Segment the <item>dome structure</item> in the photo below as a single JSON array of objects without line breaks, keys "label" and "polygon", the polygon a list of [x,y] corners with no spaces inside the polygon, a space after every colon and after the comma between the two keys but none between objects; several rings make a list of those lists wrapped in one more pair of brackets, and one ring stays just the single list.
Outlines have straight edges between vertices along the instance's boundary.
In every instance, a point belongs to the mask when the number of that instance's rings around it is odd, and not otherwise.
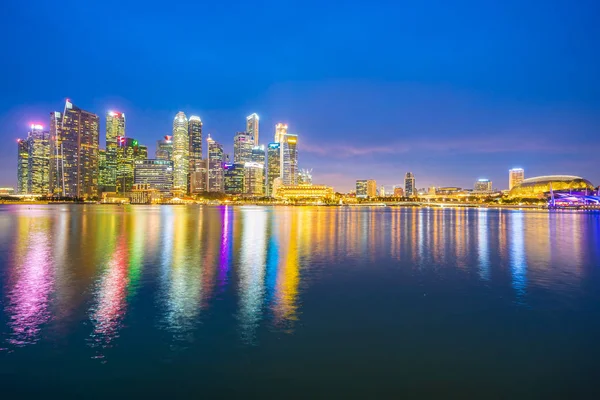
[{"label": "dome structure", "polygon": [[596,189],[591,182],[579,176],[561,175],[550,175],[548,176],[541,176],[529,178],[522,181],[522,183],[514,187],[509,193],[510,197],[534,198],[538,197],[539,198],[543,197],[552,190],[556,192],[570,192],[568,191],[582,192],[587,190],[591,191]]}]

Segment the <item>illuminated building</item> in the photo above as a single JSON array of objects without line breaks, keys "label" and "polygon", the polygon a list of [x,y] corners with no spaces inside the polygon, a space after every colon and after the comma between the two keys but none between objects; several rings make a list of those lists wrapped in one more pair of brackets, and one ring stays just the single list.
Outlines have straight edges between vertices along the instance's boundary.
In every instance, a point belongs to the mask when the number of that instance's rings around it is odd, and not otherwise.
[{"label": "illuminated building", "polygon": [[190,193],[201,193],[207,191],[206,185],[207,173],[207,160],[201,160],[196,162],[195,169],[194,171],[190,172]]},{"label": "illuminated building", "polygon": [[514,168],[510,170],[509,171],[509,190],[511,190],[516,186],[517,186],[522,183],[525,178],[524,177],[524,169],[520,168]]},{"label": "illuminated building", "polygon": [[11,187],[0,187],[0,196],[7,196],[14,195],[15,193],[15,189]]},{"label": "illuminated building", "polygon": [[438,187],[435,194],[438,195],[455,195],[460,193],[463,192],[463,189],[459,187]]},{"label": "illuminated building", "polygon": [[251,196],[264,196],[264,165],[260,163],[254,162],[248,162],[244,164],[244,182],[243,180],[244,192],[245,194]]},{"label": "illuminated building", "polygon": [[282,137],[281,148],[281,177],[284,185],[297,185],[298,164],[297,138],[297,134],[291,134],[287,133]]},{"label": "illuminated building", "polygon": [[163,140],[158,140],[156,149],[155,154],[155,159],[168,160],[172,160],[173,145],[172,136],[166,135]]},{"label": "illuminated building", "polygon": [[371,179],[367,180],[356,180],[356,198],[372,198],[377,197],[377,190],[376,181]]},{"label": "illuminated building", "polygon": [[428,195],[436,195],[437,191],[436,187],[434,186],[432,186],[428,188]]},{"label": "illuminated building", "polygon": [[[99,149],[99,192],[108,192],[109,187],[107,185],[110,181],[112,175],[108,168],[106,156],[106,149]],[[113,191],[117,189],[115,188]]]},{"label": "illuminated building", "polygon": [[66,197],[72,197],[89,198],[97,196],[98,190],[98,162],[99,140],[99,116],[76,107],[67,99],[63,113],[57,112],[51,113],[50,145],[50,191],[55,195]]},{"label": "illuminated building", "polygon": [[474,185],[474,191],[479,192],[493,192],[492,183],[493,182],[488,179],[479,179]]},{"label": "illuminated building", "polygon": [[161,195],[158,190],[154,188],[149,184],[134,184],[131,191],[129,196],[131,204],[151,204],[159,202],[161,199]]},{"label": "illuminated building", "polygon": [[142,160],[136,160],[134,164],[135,165],[134,174],[134,184],[148,184],[152,188],[157,190],[164,196],[165,196],[171,193],[173,184],[173,175],[174,173],[173,162],[169,160],[146,159]]},{"label": "illuminated building", "polygon": [[234,137],[233,152],[234,150],[234,157],[233,159],[234,163],[243,163],[251,161],[252,153],[252,149],[254,146],[253,141],[251,136],[245,132],[237,132]]},{"label": "illuminated building", "polygon": [[173,149],[172,158],[174,171],[173,176],[173,192],[186,193],[188,188],[189,158],[189,146],[188,123],[185,113],[179,112],[175,117],[173,123]]},{"label": "illuminated building", "polygon": [[287,124],[279,123],[277,123],[275,129],[274,143],[282,143],[283,141],[284,136],[287,134],[287,130],[288,128]]},{"label": "illuminated building", "polygon": [[509,197],[534,198],[541,198],[545,197],[551,192],[585,192],[592,193],[596,188],[587,180],[579,176],[559,175],[553,175],[551,176],[542,176],[525,179],[518,185],[512,188],[509,193]]},{"label": "illuminated building", "polygon": [[201,166],[202,156],[202,122],[199,116],[190,116],[188,123],[189,151],[189,173],[196,171],[196,165]]},{"label": "illuminated building", "polygon": [[17,176],[17,194],[29,194],[28,190],[29,172],[29,144],[27,140],[19,139],[17,140],[18,148],[18,153]]},{"label": "illuminated building", "polygon": [[37,195],[45,195],[49,193],[49,179],[50,157],[50,147],[49,132],[44,130],[42,125],[33,124],[28,134],[27,141],[27,147],[28,153],[27,162],[27,193]]},{"label": "illuminated building", "polygon": [[106,164],[105,175],[103,185],[104,186],[103,190],[111,192],[116,191],[117,168],[117,151],[118,145],[117,141],[119,137],[125,137],[125,114],[123,113],[113,111],[109,111],[106,116]]},{"label": "illuminated building", "polygon": [[297,184],[300,185],[312,185],[312,170],[302,169],[298,172]]},{"label": "illuminated building", "polygon": [[259,116],[255,113],[254,113],[249,116],[246,117],[246,132],[252,137],[252,141],[255,146],[259,145]]},{"label": "illuminated building", "polygon": [[411,172],[407,172],[405,176],[405,196],[407,197],[411,197],[415,195],[416,193],[415,178],[413,173]]},{"label": "illuminated building", "polygon": [[385,189],[383,185],[380,188],[379,193],[379,197],[385,197],[386,195]]},{"label": "illuminated building", "polygon": [[267,170],[266,189],[268,197],[273,195],[273,183],[275,179],[280,177],[281,165],[281,147],[280,143],[269,143],[267,150]]},{"label": "illuminated building", "polygon": [[118,144],[117,151],[116,192],[121,193],[129,192],[134,182],[134,175],[135,161],[139,161],[147,159],[147,147],[140,145],[138,141],[132,138],[120,137],[116,139]]},{"label": "illuminated building", "polygon": [[239,195],[244,193],[244,163],[223,163],[224,185],[224,191],[226,194]]},{"label": "illuminated building", "polygon": [[393,196],[396,197],[404,197],[404,192],[403,188],[399,186],[395,186],[394,188],[394,192]]},{"label": "illuminated building", "polygon": [[251,155],[251,162],[254,162],[262,164],[265,166],[265,146],[263,145],[256,145],[252,148]]},{"label": "illuminated building", "polygon": [[321,185],[282,185],[276,189],[275,197],[285,199],[330,199],[334,197],[334,191],[332,187]]},{"label": "illuminated building", "polygon": [[223,170],[224,154],[222,145],[214,140],[210,136],[207,138],[208,148],[208,160],[207,183],[207,192],[223,192],[224,188],[223,175]]}]

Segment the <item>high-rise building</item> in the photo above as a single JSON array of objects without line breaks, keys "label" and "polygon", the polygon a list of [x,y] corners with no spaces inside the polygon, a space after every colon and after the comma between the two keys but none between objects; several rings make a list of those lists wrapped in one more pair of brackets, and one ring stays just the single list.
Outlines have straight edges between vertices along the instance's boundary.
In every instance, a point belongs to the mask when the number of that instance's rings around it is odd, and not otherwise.
[{"label": "high-rise building", "polygon": [[28,188],[29,174],[29,143],[27,140],[17,139],[18,149],[17,180],[17,194],[29,194]]},{"label": "high-rise building", "polygon": [[264,165],[260,163],[256,162],[247,162],[244,166],[244,194],[251,196],[259,197],[264,195]]},{"label": "high-rise building", "polygon": [[223,165],[224,175],[224,192],[228,194],[237,195],[244,193],[244,163],[226,163]]},{"label": "high-rise building", "polygon": [[284,136],[287,134],[288,124],[278,123],[275,128],[275,133],[274,142],[277,143],[282,143]]},{"label": "high-rise building", "polygon": [[223,172],[224,154],[222,145],[209,136],[207,139],[208,149],[208,153],[207,190],[209,192],[223,192],[224,188],[223,183]]},{"label": "high-rise building", "polygon": [[275,179],[280,177],[281,165],[281,143],[269,143],[267,150],[267,168],[266,191],[266,195],[273,197],[273,183]]},{"label": "high-rise building", "polygon": [[184,112],[179,112],[175,117],[173,123],[173,151],[172,156],[174,172],[173,177],[173,192],[186,193],[188,189],[189,159],[189,147],[188,120]]},{"label": "high-rise building", "polygon": [[208,191],[206,185],[207,183],[207,171],[208,173],[207,164],[207,159],[201,160],[196,162],[194,171],[190,172],[190,193],[196,194]]},{"label": "high-rise building", "polygon": [[244,132],[237,132],[234,137],[234,143],[233,147],[234,153],[234,157],[233,159],[234,163],[243,163],[251,161],[253,144],[252,136]]},{"label": "high-rise building", "polygon": [[481,192],[493,192],[492,183],[493,182],[488,179],[479,179],[474,185],[474,191]]},{"label": "high-rise building", "polygon": [[110,188],[106,185],[110,182],[111,177],[111,173],[108,168],[106,156],[106,149],[99,149],[99,192],[108,192]]},{"label": "high-rise building", "polygon": [[405,196],[407,197],[411,197],[417,194],[416,192],[415,179],[414,174],[411,172],[407,172],[405,176]]},{"label": "high-rise building", "polygon": [[172,190],[173,184],[173,162],[169,160],[147,159],[142,160],[136,160],[134,164],[134,182],[136,185],[141,184],[146,184],[150,185],[150,188],[158,190],[163,196],[168,196]]},{"label": "high-rise building", "polygon": [[49,132],[43,129],[43,126],[36,124],[32,126],[27,138],[27,147],[29,152],[28,157],[28,172],[27,191],[29,194],[42,195],[47,195],[49,192],[49,179],[50,157],[50,145]]},{"label": "high-rise building", "polygon": [[67,99],[63,113],[55,112],[51,113],[50,174],[50,191],[57,196],[87,198],[96,197],[98,193],[99,120],[98,116],[75,106]]},{"label": "high-rise building", "polygon": [[126,114],[114,111],[109,111],[106,116],[106,164],[105,175],[103,185],[104,186],[103,191],[112,192],[116,191],[117,167],[117,151],[118,145],[117,140],[121,137],[125,137],[125,115]]},{"label": "high-rise building", "polygon": [[298,163],[297,141],[298,137],[296,134],[290,134],[288,133],[283,136],[281,144],[281,174],[283,185],[297,185]]},{"label": "high-rise building", "polygon": [[300,169],[298,173],[297,184],[300,185],[312,185],[312,168],[311,170],[305,169]]},{"label": "high-rise building", "polygon": [[155,158],[162,160],[172,160],[173,145],[172,136],[166,134],[163,139],[157,141],[157,145],[155,153]]},{"label": "high-rise building", "polygon": [[356,180],[356,198],[373,198],[377,196],[377,188],[375,180],[370,179],[368,180]]},{"label": "high-rise building", "polygon": [[257,145],[252,148],[251,153],[251,162],[255,162],[263,164],[264,167],[266,159],[265,146],[263,145]]},{"label": "high-rise building", "polygon": [[509,190],[510,190],[514,187],[521,184],[523,182],[524,178],[524,169],[520,168],[514,168],[510,170],[509,171]]},{"label": "high-rise building", "polygon": [[116,191],[120,193],[130,192],[134,182],[134,174],[135,162],[145,160],[147,159],[147,147],[140,145],[138,141],[132,138],[120,137],[116,139],[118,144],[117,151],[117,170]]},{"label": "high-rise building", "polygon": [[255,113],[251,114],[251,115],[246,117],[246,132],[252,137],[252,141],[255,146],[260,144],[259,143],[259,116]]},{"label": "high-rise building", "polygon": [[189,161],[190,165],[189,169],[190,173],[196,171],[196,165],[201,168],[202,154],[202,122],[199,116],[190,116],[188,123],[189,149]]}]

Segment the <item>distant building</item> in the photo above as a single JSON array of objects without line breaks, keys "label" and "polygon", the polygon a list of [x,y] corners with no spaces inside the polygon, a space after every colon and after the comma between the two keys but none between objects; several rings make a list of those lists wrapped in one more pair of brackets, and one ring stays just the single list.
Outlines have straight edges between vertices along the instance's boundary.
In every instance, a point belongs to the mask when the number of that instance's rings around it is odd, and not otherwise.
[{"label": "distant building", "polygon": [[207,176],[207,192],[224,192],[223,172],[224,154],[222,145],[209,136],[207,139],[208,151],[207,169],[208,167]]},{"label": "distant building", "polygon": [[201,160],[196,162],[195,171],[190,173],[190,193],[194,194],[201,193],[207,191],[207,185],[206,187],[208,169],[207,166],[207,160]]},{"label": "distant building", "polygon": [[126,122],[124,113],[113,111],[109,111],[106,116],[106,138],[105,161],[103,172],[104,176],[100,178],[101,191],[114,192],[116,191],[117,170],[118,170],[117,162],[118,138],[126,137]]},{"label": "distant building", "polygon": [[310,170],[305,169],[301,169],[298,173],[297,184],[300,185],[312,185],[313,181],[312,180],[312,169]]},{"label": "distant building", "polygon": [[404,197],[404,192],[403,188],[399,186],[395,186],[394,188],[394,192],[393,196],[396,197]]},{"label": "distant building", "polygon": [[7,196],[14,195],[15,193],[15,189],[11,187],[0,187],[0,196]]},{"label": "distant building", "polygon": [[18,139],[17,144],[18,150],[17,157],[18,161],[17,168],[17,194],[29,194],[28,188],[29,174],[29,142],[26,140]]},{"label": "distant building", "polygon": [[377,189],[375,180],[356,180],[356,198],[373,198],[377,196]]},{"label": "distant building", "polygon": [[268,196],[273,196],[273,183],[275,179],[280,177],[281,165],[281,143],[269,143],[267,150],[267,168],[266,191]]},{"label": "distant building", "polygon": [[279,123],[277,123],[275,129],[274,143],[282,143],[283,141],[284,136],[287,134],[287,130],[288,128],[287,124]]},{"label": "distant building", "polygon": [[256,145],[252,148],[251,153],[251,162],[261,163],[264,167],[265,165],[266,154],[265,151],[265,146],[263,145]]},{"label": "distant building", "polygon": [[509,171],[509,190],[511,190],[516,186],[520,185],[523,181],[525,179],[524,174],[524,169],[520,168],[514,168],[510,170]]},{"label": "distant building", "polygon": [[332,199],[334,196],[334,191],[332,187],[321,185],[303,185],[287,186],[283,185],[277,188],[276,187],[275,197],[285,199]]},{"label": "distant building", "polygon": [[259,117],[255,112],[249,116],[246,117],[246,133],[252,137],[252,141],[255,147],[259,145]]},{"label": "distant building", "polygon": [[246,195],[259,197],[264,195],[264,165],[260,163],[254,162],[247,162],[244,166],[244,192]]},{"label": "distant building", "polygon": [[140,145],[137,139],[122,137],[118,137],[117,142],[118,145],[117,150],[116,192],[121,193],[126,193],[130,191],[134,182],[134,174],[135,162],[138,161],[147,159],[147,150],[146,146]]},{"label": "distant building", "polygon": [[434,186],[432,186],[428,188],[428,195],[436,195],[437,193],[437,188]]},{"label": "distant building", "polygon": [[188,188],[189,160],[189,125],[188,120],[184,112],[178,112],[175,117],[173,123],[173,150],[172,157],[174,173],[173,174],[173,192],[186,193]]},{"label": "distant building", "polygon": [[171,192],[173,188],[173,162],[169,160],[146,159],[144,160],[135,160],[134,179],[134,185],[149,185],[150,188],[155,189],[163,196],[168,196]]},{"label": "distant building", "polygon": [[131,204],[151,204],[156,203],[160,201],[162,197],[158,190],[154,188],[148,184],[134,184],[131,191],[129,195]]},{"label": "distant building", "polygon": [[173,147],[172,136],[166,135],[163,140],[158,140],[156,149],[155,154],[155,159],[166,160],[171,160],[172,158]]},{"label": "distant building", "polygon": [[50,139],[50,191],[55,195],[66,197],[74,197],[87,198],[96,197],[98,193],[99,116],[76,107],[67,99],[63,113],[57,112],[51,113]]},{"label": "distant building", "polygon": [[189,173],[195,172],[197,164],[200,167],[202,160],[202,122],[199,116],[190,116],[188,123],[189,154]]},{"label": "distant building", "polygon": [[459,187],[441,187],[437,188],[436,193],[438,195],[452,195],[457,194],[463,191],[463,189]]},{"label": "distant building", "polygon": [[298,135],[286,133],[282,138],[281,147],[281,177],[284,185],[297,185],[298,163],[298,154],[297,145]]},{"label": "distant building", "polygon": [[244,193],[244,176],[245,172],[244,163],[226,163],[223,165],[224,181],[224,192],[227,194],[236,195],[240,195]]},{"label": "distant building", "polygon": [[99,193],[108,192],[110,188],[113,189],[109,191],[116,191],[116,188],[109,186],[112,181],[112,171],[109,170],[106,155],[106,149],[99,149],[99,175],[98,173],[99,179]]},{"label": "distant building", "polygon": [[417,194],[415,189],[416,187],[414,174],[411,172],[407,172],[405,176],[405,196],[407,197],[411,197]]},{"label": "distant building", "polygon": [[480,179],[474,183],[474,191],[479,192],[493,192],[492,183],[493,182],[488,179]]},{"label": "distant building", "polygon": [[386,196],[385,187],[382,185],[379,190],[379,197],[384,197]]},{"label": "distant building", "polygon": [[233,163],[243,163],[251,161],[252,153],[252,149],[254,146],[253,139],[251,135],[245,132],[237,132],[234,137],[233,152],[234,150]]},{"label": "distant building", "polygon": [[27,193],[37,195],[47,195],[49,191],[50,148],[50,141],[49,132],[40,125],[31,125],[31,129],[28,134],[27,141],[27,147],[29,152],[28,157],[28,170]]}]

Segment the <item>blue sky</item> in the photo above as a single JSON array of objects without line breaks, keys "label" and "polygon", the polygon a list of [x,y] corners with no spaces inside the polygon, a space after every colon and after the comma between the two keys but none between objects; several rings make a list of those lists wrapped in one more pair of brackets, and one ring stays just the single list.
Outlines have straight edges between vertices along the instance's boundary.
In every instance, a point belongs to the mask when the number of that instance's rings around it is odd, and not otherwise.
[{"label": "blue sky", "polygon": [[498,189],[508,186],[508,168],[525,167],[527,176],[555,173],[581,175],[600,185],[600,57],[598,52],[600,3],[593,1],[343,1],[165,2],[143,1],[63,2],[10,0],[0,3],[0,32],[5,56],[0,63],[0,135],[8,145],[0,147],[0,186],[16,186],[16,139],[25,136],[29,122],[48,123],[50,111],[62,110],[65,98],[101,116],[101,144],[104,140],[104,115],[110,108],[126,112],[127,134],[148,145],[153,153],[155,141],[170,131],[173,117],[179,110],[202,117],[204,129],[231,151],[234,132],[244,129],[245,116],[256,111],[261,117],[261,143],[272,138],[276,121],[288,122],[291,132],[299,134],[300,167],[313,169],[314,181],[333,185],[339,190],[351,190],[356,179],[372,178],[385,185],[400,183],[406,171],[414,171],[418,187],[455,185],[469,188],[477,178],[491,178]]}]

